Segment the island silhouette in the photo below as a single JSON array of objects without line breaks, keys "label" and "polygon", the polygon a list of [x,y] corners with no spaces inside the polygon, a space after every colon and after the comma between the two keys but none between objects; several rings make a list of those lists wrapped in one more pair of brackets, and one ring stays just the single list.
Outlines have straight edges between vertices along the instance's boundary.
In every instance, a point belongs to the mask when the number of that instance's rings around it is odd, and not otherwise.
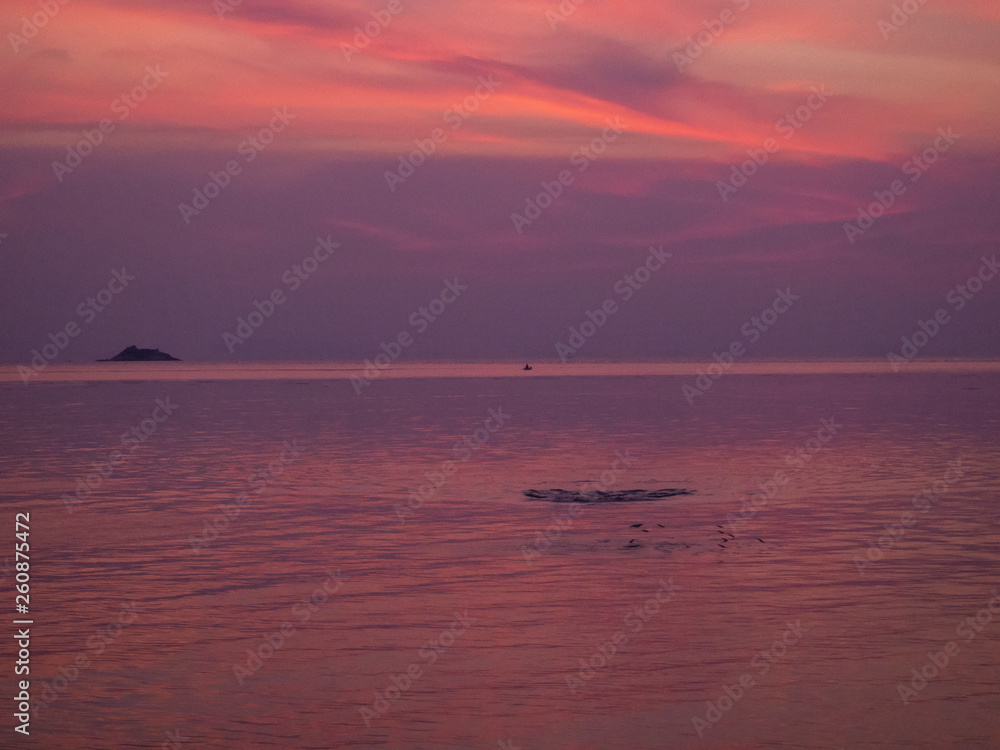
[{"label": "island silhouette", "polygon": [[99,359],[98,362],[140,361],[180,361],[179,359],[157,349],[141,348],[131,345],[124,349],[117,355],[109,359]]}]

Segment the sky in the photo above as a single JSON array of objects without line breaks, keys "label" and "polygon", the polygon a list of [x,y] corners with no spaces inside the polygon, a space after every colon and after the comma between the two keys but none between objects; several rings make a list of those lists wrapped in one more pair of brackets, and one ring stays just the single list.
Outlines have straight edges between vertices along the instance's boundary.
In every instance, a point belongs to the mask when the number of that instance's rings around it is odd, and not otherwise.
[{"label": "sky", "polygon": [[0,16],[0,361],[26,364],[48,345],[45,362],[83,362],[113,355],[126,346],[157,347],[187,361],[362,360],[396,348],[408,359],[680,359],[709,362],[738,343],[747,359],[885,357],[910,341],[924,357],[1000,357],[1000,283],[991,261],[1000,248],[1000,6],[993,0],[660,0],[394,0],[388,1],[10,0]]}]

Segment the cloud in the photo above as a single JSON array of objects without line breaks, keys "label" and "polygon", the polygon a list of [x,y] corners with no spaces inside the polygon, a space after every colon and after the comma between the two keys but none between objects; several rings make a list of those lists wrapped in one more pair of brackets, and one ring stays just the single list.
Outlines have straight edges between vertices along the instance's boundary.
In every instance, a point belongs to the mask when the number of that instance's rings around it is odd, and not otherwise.
[{"label": "cloud", "polygon": [[658,58],[615,39],[588,35],[574,35],[569,44],[564,43],[556,54],[545,64],[510,65],[511,69],[521,72],[526,77],[551,86],[581,93],[599,100],[618,103],[640,110],[655,109],[660,97],[684,82],[684,78],[670,58],[662,54]]}]

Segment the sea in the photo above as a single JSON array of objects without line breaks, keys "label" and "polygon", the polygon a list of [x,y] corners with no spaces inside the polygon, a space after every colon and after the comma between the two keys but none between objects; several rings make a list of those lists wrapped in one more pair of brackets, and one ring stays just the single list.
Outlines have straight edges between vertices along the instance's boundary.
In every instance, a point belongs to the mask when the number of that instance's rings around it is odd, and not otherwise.
[{"label": "sea", "polygon": [[885,749],[1000,748],[1000,362],[913,361],[894,370],[887,362],[744,362],[725,370],[696,363],[539,362],[396,363],[367,377],[358,363],[205,364],[167,363],[52,364],[25,383],[15,366],[0,366],[0,501],[3,511],[2,575],[9,616],[1,651],[4,701],[0,748],[370,748],[436,750]]}]

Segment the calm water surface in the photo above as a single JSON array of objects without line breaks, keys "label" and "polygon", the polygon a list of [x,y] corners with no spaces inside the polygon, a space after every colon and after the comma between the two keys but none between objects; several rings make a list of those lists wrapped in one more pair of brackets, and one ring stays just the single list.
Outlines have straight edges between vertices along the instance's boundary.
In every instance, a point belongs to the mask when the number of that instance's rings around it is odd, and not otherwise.
[{"label": "calm water surface", "polygon": [[[51,748],[160,748],[170,732],[182,748],[859,748],[1000,748],[1000,449],[1000,374],[996,366],[950,363],[893,375],[880,366],[768,366],[725,375],[691,406],[680,393],[692,366],[597,366],[517,372],[511,365],[398,367],[356,396],[346,367],[50,366],[45,381],[24,386],[10,367],[0,372],[1,502],[11,532],[16,511],[31,513],[32,736],[24,743],[7,711],[0,745]],[[568,506],[525,500],[524,489],[689,488],[696,494],[643,503]],[[914,668],[932,676],[911,686]]]}]

